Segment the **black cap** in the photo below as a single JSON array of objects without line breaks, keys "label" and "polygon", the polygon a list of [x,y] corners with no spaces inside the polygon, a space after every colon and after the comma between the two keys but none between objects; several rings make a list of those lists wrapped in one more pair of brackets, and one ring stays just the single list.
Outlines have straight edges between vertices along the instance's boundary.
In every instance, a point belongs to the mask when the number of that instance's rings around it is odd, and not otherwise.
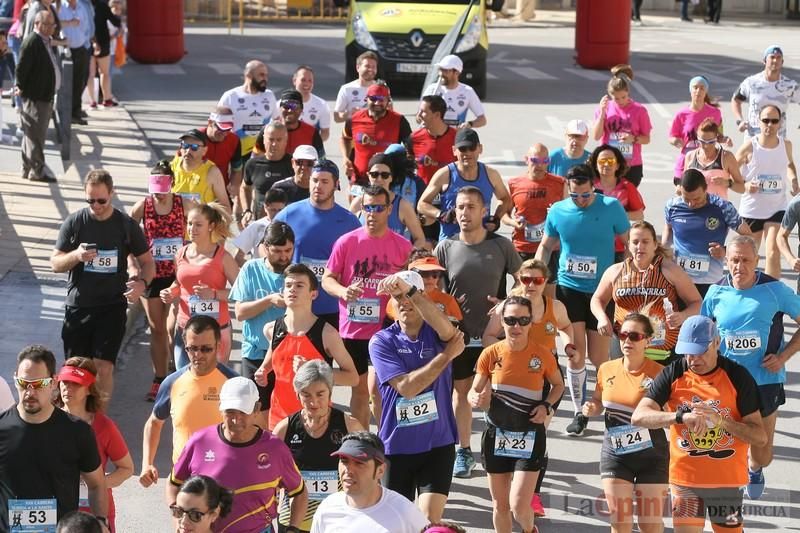
[{"label": "black cap", "polygon": [[358,462],[366,462],[372,459],[380,463],[386,463],[386,459],[382,451],[365,441],[351,438],[343,442],[338,450],[330,454],[333,457],[346,456]]},{"label": "black cap", "polygon": [[303,98],[300,92],[294,89],[285,89],[281,94],[280,101],[292,101],[299,102],[301,105],[303,102]]},{"label": "black cap", "polygon": [[480,144],[479,137],[476,131],[470,128],[465,128],[463,129],[458,129],[455,138],[454,145],[456,148],[467,147],[475,147]]},{"label": "black cap", "polygon": [[191,129],[182,134],[182,135],[178,138],[182,140],[186,138],[194,138],[200,140],[205,146],[208,142],[208,136],[199,129]]}]

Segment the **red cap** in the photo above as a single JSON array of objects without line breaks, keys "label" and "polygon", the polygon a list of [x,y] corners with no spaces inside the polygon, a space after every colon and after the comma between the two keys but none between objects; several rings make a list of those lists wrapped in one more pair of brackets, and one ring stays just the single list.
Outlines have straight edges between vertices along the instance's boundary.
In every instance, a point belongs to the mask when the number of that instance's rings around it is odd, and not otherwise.
[{"label": "red cap", "polygon": [[95,383],[96,377],[90,372],[88,370],[73,366],[63,366],[57,377],[58,381],[71,382],[77,383],[77,384],[88,387]]},{"label": "red cap", "polygon": [[390,91],[387,85],[375,83],[368,88],[366,92],[366,97],[373,96],[382,96],[386,98],[390,98]]}]

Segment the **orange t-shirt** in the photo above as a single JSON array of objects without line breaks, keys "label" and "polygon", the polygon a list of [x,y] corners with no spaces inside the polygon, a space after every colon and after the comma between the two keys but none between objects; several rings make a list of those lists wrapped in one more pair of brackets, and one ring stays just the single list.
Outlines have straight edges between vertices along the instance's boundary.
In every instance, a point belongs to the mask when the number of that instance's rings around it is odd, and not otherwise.
[{"label": "orange t-shirt", "polygon": [[556,358],[543,346],[529,342],[525,349],[518,351],[511,351],[507,342],[500,341],[484,349],[479,357],[476,367],[476,373],[485,376],[490,376],[493,391],[499,394],[512,393],[530,400],[538,401],[543,400],[542,394],[543,388],[547,375],[553,371],[558,372]]},{"label": "orange t-shirt", "polygon": [[[462,312],[456,300],[453,296],[438,289],[426,291],[425,295],[436,304],[439,309],[453,322],[460,322],[463,318]],[[397,311],[394,299],[390,299],[387,308],[386,317],[393,321],[397,320]]]},{"label": "orange t-shirt", "polygon": [[525,230],[513,230],[512,241],[517,252],[535,253],[544,235],[544,224],[549,206],[563,199],[565,179],[548,172],[542,180],[533,180],[526,175],[511,178],[508,183],[511,197],[517,217],[525,217]]}]

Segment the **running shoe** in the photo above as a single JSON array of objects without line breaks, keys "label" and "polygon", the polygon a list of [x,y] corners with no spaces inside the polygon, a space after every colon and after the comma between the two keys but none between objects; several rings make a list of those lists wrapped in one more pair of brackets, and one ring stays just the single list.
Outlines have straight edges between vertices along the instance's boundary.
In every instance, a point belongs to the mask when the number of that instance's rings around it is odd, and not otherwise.
[{"label": "running shoe", "polygon": [[103,102],[103,106],[106,107],[114,107],[119,106],[119,103],[111,99],[108,99]]},{"label": "running shoe", "polygon": [[538,493],[534,493],[530,503],[531,508],[533,511],[535,517],[545,517],[545,509],[542,504],[540,496]]},{"label": "running shoe", "polygon": [[754,472],[748,468],[749,481],[746,487],[746,493],[748,497],[753,500],[757,500],[761,498],[765,488],[765,478],[763,474],[763,467]]},{"label": "running shoe", "polygon": [[97,102],[92,101],[89,106],[90,108],[90,109],[94,110],[98,109],[98,105]]},{"label": "running shoe", "polygon": [[146,400],[149,402],[154,402],[157,396],[160,387],[160,383],[153,382],[151,385],[150,391],[148,392],[146,396]]},{"label": "running shoe", "polygon": [[475,468],[476,462],[472,455],[471,450],[463,448],[458,448],[453,471],[453,476],[457,478],[469,478],[473,469]]},{"label": "running shoe", "polygon": [[569,436],[581,436],[584,432],[588,424],[588,418],[584,415],[578,412],[575,416],[572,422],[567,426],[566,431]]}]

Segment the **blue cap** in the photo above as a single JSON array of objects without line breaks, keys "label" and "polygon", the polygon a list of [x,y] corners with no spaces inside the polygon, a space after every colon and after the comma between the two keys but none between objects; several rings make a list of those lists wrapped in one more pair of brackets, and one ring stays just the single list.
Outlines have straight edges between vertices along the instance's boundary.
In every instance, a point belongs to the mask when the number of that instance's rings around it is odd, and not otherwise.
[{"label": "blue cap", "polygon": [[709,84],[708,80],[705,76],[700,75],[692,77],[689,83],[689,87],[690,91],[694,85],[699,84],[703,85],[707,92],[709,88]]},{"label": "blue cap", "polygon": [[676,353],[682,355],[700,355],[706,352],[710,343],[714,340],[718,332],[715,324],[711,318],[700,315],[696,315],[687,319],[682,325],[680,329],[678,339],[675,348]]},{"label": "blue cap", "polygon": [[312,169],[312,173],[324,172],[328,172],[333,175],[334,179],[338,181],[340,176],[338,166],[332,161],[327,159],[321,158],[316,161]]},{"label": "blue cap", "polygon": [[780,46],[776,45],[769,45],[764,51],[762,58],[764,60],[766,60],[767,56],[774,54],[779,54],[783,57],[783,52]]},{"label": "blue cap", "polygon": [[394,143],[389,145],[384,151],[383,153],[387,155],[391,155],[397,153],[401,153],[406,154],[406,147],[402,144],[398,143]]}]

